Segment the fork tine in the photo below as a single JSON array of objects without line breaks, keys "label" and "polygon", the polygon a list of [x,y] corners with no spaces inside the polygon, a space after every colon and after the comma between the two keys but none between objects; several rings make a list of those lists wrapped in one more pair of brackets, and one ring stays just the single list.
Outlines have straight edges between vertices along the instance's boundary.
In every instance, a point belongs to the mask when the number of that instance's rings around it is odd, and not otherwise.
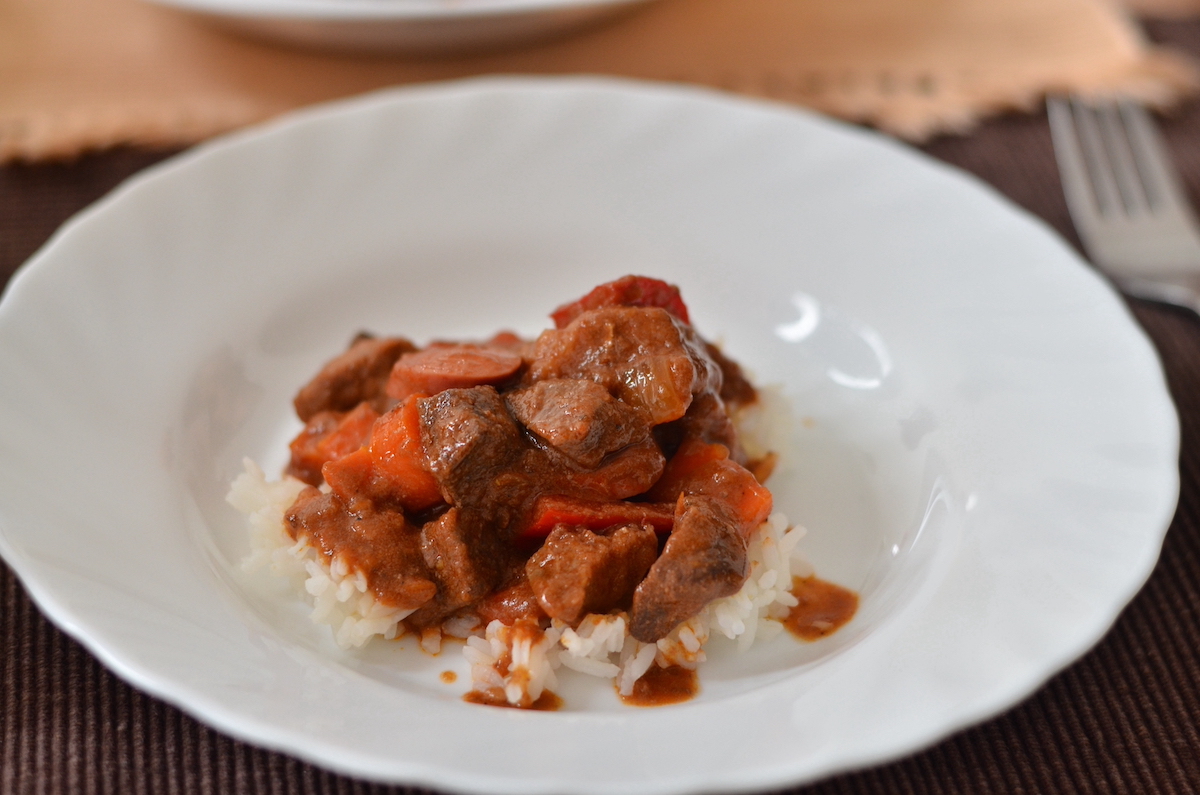
[{"label": "fork tine", "polygon": [[1106,148],[1105,143],[1096,114],[1091,107],[1075,97],[1070,103],[1078,132],[1078,137],[1101,216],[1119,216],[1124,208],[1112,166],[1111,158]]},{"label": "fork tine", "polygon": [[1131,216],[1149,211],[1149,205],[1146,189],[1131,147],[1131,142],[1118,106],[1112,102],[1091,106],[1098,120],[1108,158],[1115,180],[1115,184],[1127,213]]},{"label": "fork tine", "polygon": [[1139,171],[1143,178],[1152,212],[1159,213],[1176,212],[1191,218],[1193,214],[1180,179],[1171,162],[1164,143],[1148,113],[1138,104],[1126,101],[1120,104],[1121,114],[1130,138]]},{"label": "fork tine", "polygon": [[1047,106],[1055,154],[1058,162],[1066,200],[1071,214],[1081,228],[1093,228],[1100,223],[1100,212],[1088,173],[1088,167],[1079,140],[1070,104],[1067,100],[1059,97],[1050,97]]}]

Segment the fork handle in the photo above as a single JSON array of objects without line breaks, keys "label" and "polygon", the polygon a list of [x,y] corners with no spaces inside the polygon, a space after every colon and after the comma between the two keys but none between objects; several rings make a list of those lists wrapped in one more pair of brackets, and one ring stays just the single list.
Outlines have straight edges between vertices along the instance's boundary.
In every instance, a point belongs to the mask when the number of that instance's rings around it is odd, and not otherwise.
[{"label": "fork handle", "polygon": [[1136,298],[1167,304],[1190,310],[1200,316],[1200,276],[1187,273],[1171,273],[1169,274],[1156,274],[1151,278],[1125,277],[1114,280],[1120,290]]}]

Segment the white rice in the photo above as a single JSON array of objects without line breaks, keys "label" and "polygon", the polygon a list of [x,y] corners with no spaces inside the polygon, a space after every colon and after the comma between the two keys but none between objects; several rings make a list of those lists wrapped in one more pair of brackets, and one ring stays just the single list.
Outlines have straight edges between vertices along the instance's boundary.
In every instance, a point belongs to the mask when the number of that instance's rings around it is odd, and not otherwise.
[{"label": "white rice", "polygon": [[[463,652],[471,667],[473,689],[498,694],[513,705],[527,706],[557,683],[556,671],[562,668],[613,681],[622,696],[632,693],[635,682],[653,665],[695,668],[706,659],[704,647],[714,632],[735,641],[741,653],[757,640],[773,638],[782,630],[781,620],[797,602],[789,591],[794,576],[811,576],[812,568],[795,549],[806,530],[790,526],[784,514],[775,512],[754,532],[747,550],[749,574],[739,593],[715,601],[654,644],[643,644],[629,634],[627,614],[588,615],[574,628],[556,619],[546,631],[527,624],[511,628],[496,620],[481,628],[479,618],[468,615],[451,618],[440,627],[423,632],[418,642],[427,653],[439,653],[443,635],[467,639]],[[367,589],[366,578],[335,557],[331,562],[305,540],[293,541],[286,529],[283,516],[305,485],[292,477],[269,483],[255,462],[245,458],[245,471],[234,480],[226,500],[248,517],[252,552],[242,565],[250,573],[269,567],[273,575],[287,577],[310,598],[312,621],[330,625],[335,641],[344,648],[360,647],[377,635],[389,640],[405,632],[400,622],[413,611],[383,607]],[[790,421],[787,404],[778,391],[763,390],[758,405],[735,418],[751,456],[764,455],[768,427],[775,434]]]},{"label": "white rice", "polygon": [[233,481],[226,500],[248,518],[251,552],[242,565],[244,570],[252,573],[268,567],[273,575],[292,580],[296,590],[306,593],[313,608],[310,616],[313,622],[330,625],[335,641],[343,648],[361,647],[376,634],[390,640],[402,632],[399,622],[413,611],[391,608],[379,603],[368,590],[365,576],[361,572],[351,571],[342,558],[329,559],[305,539],[293,540],[287,531],[283,516],[306,484],[288,475],[276,482],[267,481],[261,468],[248,458],[243,461],[245,471]]}]

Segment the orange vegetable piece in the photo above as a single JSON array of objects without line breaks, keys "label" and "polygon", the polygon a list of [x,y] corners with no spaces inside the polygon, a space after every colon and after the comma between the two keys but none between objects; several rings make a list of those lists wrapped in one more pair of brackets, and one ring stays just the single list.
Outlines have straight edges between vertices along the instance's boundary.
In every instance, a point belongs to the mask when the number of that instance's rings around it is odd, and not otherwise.
[{"label": "orange vegetable piece", "polygon": [[773,498],[769,490],[759,482],[751,471],[729,458],[729,451],[724,445],[707,443],[694,439],[685,441],[666,466],[662,478],[644,495],[647,499],[657,502],[676,500],[683,495],[702,495],[720,499],[733,509],[743,535],[747,536],[769,516],[773,507]]},{"label": "orange vegetable piece", "polygon": [[361,447],[352,453],[325,464],[322,468],[323,477],[335,495],[349,507],[354,500],[364,497],[371,499],[383,498],[387,496],[376,488],[373,465],[369,450],[365,447]]},{"label": "orange vegetable piece", "polygon": [[607,502],[580,500],[558,495],[542,495],[537,500],[528,524],[518,532],[518,538],[527,539],[546,537],[557,524],[583,527],[595,531],[628,524],[649,524],[659,533],[669,532],[673,526],[675,503],[633,503],[621,501]]},{"label": "orange vegetable piece", "polygon": [[326,411],[313,415],[305,427],[290,444],[291,462],[287,472],[312,485],[319,485],[322,479],[321,472],[324,464],[342,457],[361,447],[370,435],[372,427],[379,415],[369,404],[364,402],[345,414]]},{"label": "orange vegetable piece", "polygon": [[707,443],[697,439],[687,439],[679,448],[673,457],[667,462],[662,475],[652,488],[644,494],[646,499],[655,502],[669,502],[674,503],[683,492],[685,485],[689,482],[705,467],[713,461],[723,460],[729,458],[729,449],[724,445],[717,443]]},{"label": "orange vegetable piece", "polygon": [[372,500],[397,503],[407,511],[418,512],[432,507],[443,501],[437,481],[426,467],[424,452],[421,444],[417,402],[418,394],[376,420],[367,444],[360,449],[326,465],[323,469],[324,477],[334,492],[348,504],[354,496],[365,496]]},{"label": "orange vegetable piece", "polygon": [[420,436],[420,424],[417,400],[427,395],[416,393],[377,422],[369,443],[369,447],[376,469],[380,476],[404,492],[404,506],[413,510],[423,510],[442,502],[442,495],[437,481],[427,468],[425,455]]}]

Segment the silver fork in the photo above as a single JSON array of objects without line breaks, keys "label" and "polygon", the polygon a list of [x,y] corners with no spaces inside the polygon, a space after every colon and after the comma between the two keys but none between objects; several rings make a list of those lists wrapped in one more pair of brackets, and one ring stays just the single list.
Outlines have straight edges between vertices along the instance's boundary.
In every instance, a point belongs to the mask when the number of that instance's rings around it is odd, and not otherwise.
[{"label": "silver fork", "polygon": [[1184,307],[1200,314],[1200,227],[1160,136],[1150,116],[1140,105],[1129,101],[1097,103],[1053,97],[1047,103],[1053,142],[1068,208],[1089,257],[1123,291],[1134,296]]}]

